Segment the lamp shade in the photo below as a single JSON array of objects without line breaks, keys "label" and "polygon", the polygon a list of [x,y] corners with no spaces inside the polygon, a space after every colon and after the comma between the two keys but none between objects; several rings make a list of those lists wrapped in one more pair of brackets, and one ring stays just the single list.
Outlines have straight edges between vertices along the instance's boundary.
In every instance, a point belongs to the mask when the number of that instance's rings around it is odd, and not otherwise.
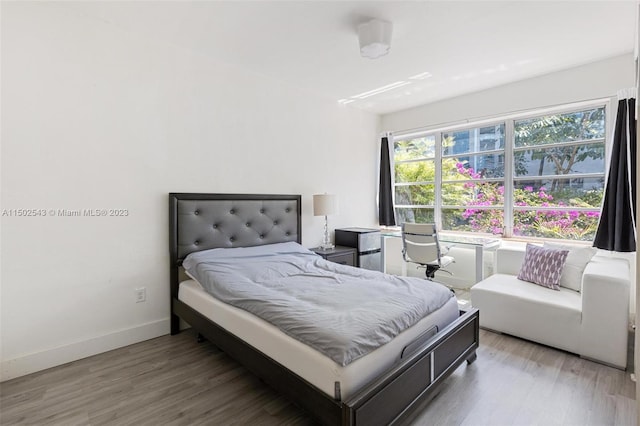
[{"label": "lamp shade", "polygon": [[375,59],[385,55],[389,52],[392,32],[392,24],[389,22],[373,19],[373,20],[363,23],[358,26],[358,34],[361,56],[372,59]]},{"label": "lamp shade", "polygon": [[337,213],[337,196],[333,194],[317,194],[313,196],[313,202],[314,216],[324,216],[331,215]]}]

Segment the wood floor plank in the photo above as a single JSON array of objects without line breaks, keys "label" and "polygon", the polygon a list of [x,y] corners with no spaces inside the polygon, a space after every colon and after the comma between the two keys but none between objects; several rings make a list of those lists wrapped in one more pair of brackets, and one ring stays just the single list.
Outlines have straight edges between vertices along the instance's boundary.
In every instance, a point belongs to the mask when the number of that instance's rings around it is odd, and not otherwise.
[{"label": "wood floor plank", "polygon": [[[173,426],[230,424],[291,425],[299,426],[313,424],[309,416],[263,383],[209,342],[197,343],[193,334],[187,331],[175,336],[165,336],[9,381],[0,384],[0,425],[119,425],[168,425]],[[628,373],[592,362],[564,352],[505,335],[481,330],[477,361],[470,365],[463,365],[446,380],[438,396],[415,413],[410,423],[418,425],[636,425],[635,387]]]}]

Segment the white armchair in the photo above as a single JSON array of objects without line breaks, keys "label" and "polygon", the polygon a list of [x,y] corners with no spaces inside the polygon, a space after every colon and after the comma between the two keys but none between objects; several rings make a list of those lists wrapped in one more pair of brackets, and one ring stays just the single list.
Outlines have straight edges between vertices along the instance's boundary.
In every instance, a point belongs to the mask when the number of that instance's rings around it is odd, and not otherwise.
[{"label": "white armchair", "polygon": [[471,292],[472,305],[480,310],[480,326],[486,328],[520,337],[578,354],[583,357],[624,369],[626,368],[629,315],[629,294],[630,276],[628,260],[595,255],[587,265],[583,273],[580,292],[561,287],[559,291],[516,279],[525,254],[524,249],[499,248],[496,253],[496,273],[472,287]]}]

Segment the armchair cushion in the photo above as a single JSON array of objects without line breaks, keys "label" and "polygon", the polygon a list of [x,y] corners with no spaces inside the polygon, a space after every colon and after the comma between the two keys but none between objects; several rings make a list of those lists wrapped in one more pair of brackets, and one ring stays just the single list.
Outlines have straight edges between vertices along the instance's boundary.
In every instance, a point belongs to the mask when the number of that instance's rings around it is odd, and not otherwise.
[{"label": "armchair cushion", "polygon": [[545,242],[544,248],[555,249],[563,249],[569,251],[559,282],[560,287],[571,289],[575,291],[581,291],[582,275],[587,265],[596,253],[597,249],[593,247],[580,246],[576,245],[552,243]]},{"label": "armchair cushion", "polygon": [[526,281],[556,290],[560,290],[559,282],[569,250],[546,249],[532,244],[527,244],[525,256],[517,278]]},{"label": "armchair cushion", "polygon": [[521,337],[573,352],[577,352],[580,336],[577,331],[580,327],[582,313],[581,294],[571,290],[562,288],[558,292],[529,282],[516,279],[513,275],[495,274],[474,285],[471,289],[472,305],[480,309],[480,325],[485,328]]}]

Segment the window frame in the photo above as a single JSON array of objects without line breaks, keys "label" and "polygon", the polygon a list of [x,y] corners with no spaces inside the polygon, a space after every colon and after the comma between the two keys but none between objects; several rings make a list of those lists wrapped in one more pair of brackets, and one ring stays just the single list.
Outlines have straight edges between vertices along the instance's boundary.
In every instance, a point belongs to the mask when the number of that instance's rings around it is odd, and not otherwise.
[{"label": "window frame", "polygon": [[[540,210],[601,212],[601,206],[597,208],[562,206],[551,206],[547,207],[537,206],[533,209],[527,206],[515,206],[514,193],[518,181],[537,179],[565,179],[598,178],[603,179],[605,188],[609,165],[611,136],[608,132],[611,128],[615,111],[612,111],[612,97],[529,110],[498,116],[473,120],[466,120],[462,123],[419,129],[408,132],[399,132],[390,134],[394,152],[392,163],[394,179],[393,183],[394,209],[422,208],[433,209],[435,223],[438,229],[442,229],[443,217],[443,210],[465,209],[470,206],[444,205],[442,196],[443,184],[463,182],[504,182],[504,204],[496,206],[474,206],[473,209],[492,210],[501,210],[503,214],[503,232],[499,235],[504,238],[516,238],[526,240],[538,240],[547,238],[532,236],[514,235],[514,224],[515,212],[520,211]],[[604,108],[604,137],[546,144],[535,147],[515,147],[515,123],[522,120],[533,119],[549,115],[568,114],[599,108]],[[563,175],[515,176],[515,154],[519,152],[535,149],[588,145],[587,144],[604,143],[604,169],[602,173],[579,173]],[[395,183],[395,141],[411,140],[422,137],[433,137],[435,141],[435,182],[403,182],[399,184]],[[459,156],[488,155],[504,155],[504,178],[490,178],[459,180],[444,180],[442,174],[442,160]],[[504,124],[504,149],[443,155],[443,134],[478,129]],[[396,187],[410,185],[433,184],[435,189],[435,201],[433,205],[395,204]],[[398,163],[405,163],[413,161],[426,161],[427,158],[420,160],[405,160]],[[450,230],[454,232],[468,233],[473,231]]]}]

